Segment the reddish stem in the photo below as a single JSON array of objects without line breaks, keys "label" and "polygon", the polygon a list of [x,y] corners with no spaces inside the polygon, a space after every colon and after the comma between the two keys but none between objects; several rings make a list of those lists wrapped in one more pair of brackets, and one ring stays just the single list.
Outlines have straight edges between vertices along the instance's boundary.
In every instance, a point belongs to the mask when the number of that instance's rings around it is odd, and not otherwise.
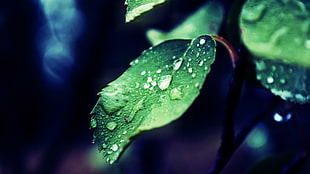
[{"label": "reddish stem", "polygon": [[217,35],[211,34],[209,35],[214,38],[217,42],[219,42],[225,46],[229,53],[233,68],[235,68],[235,63],[238,59],[239,60],[238,54],[237,53],[233,46],[226,40],[222,37]]}]

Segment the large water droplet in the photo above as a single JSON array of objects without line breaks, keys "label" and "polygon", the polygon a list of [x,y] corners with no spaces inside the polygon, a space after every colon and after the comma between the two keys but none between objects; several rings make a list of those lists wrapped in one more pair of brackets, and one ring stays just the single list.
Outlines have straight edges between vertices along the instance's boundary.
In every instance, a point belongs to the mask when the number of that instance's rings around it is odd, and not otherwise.
[{"label": "large water droplet", "polygon": [[283,114],[276,113],[273,115],[273,119],[277,122],[285,122],[289,121],[292,117],[292,114],[291,113]]},{"label": "large water droplet", "polygon": [[181,89],[177,88],[173,88],[170,92],[170,98],[173,100],[177,99],[181,99],[183,95],[183,92],[182,94]]},{"label": "large water droplet", "polygon": [[106,124],[106,128],[107,128],[112,131],[113,130],[116,128],[117,124],[118,123],[111,121],[113,122],[109,122]]},{"label": "large water droplet", "polygon": [[152,82],[152,77],[148,77],[147,80],[148,83]]},{"label": "large water droplet", "polygon": [[161,73],[162,71],[163,70],[159,69],[155,72],[157,73]]},{"label": "large water droplet", "polygon": [[95,119],[93,118],[91,118],[91,120],[90,124],[91,128],[93,128],[97,127],[97,123]]},{"label": "large water droplet", "polygon": [[273,83],[274,81],[273,77],[269,76],[268,78],[267,76],[267,83]]},{"label": "large water droplet", "polygon": [[146,71],[142,71],[141,74],[141,75],[145,75],[146,73]]},{"label": "large water droplet", "polygon": [[113,144],[111,148],[112,152],[113,150],[114,152],[118,150],[118,145],[117,144]]},{"label": "large water droplet", "polygon": [[204,39],[200,39],[199,43],[202,45],[207,41]]},{"label": "large water droplet", "polygon": [[183,60],[183,58],[178,58],[180,59],[176,59],[173,63],[174,65],[173,70],[178,70],[182,64]]},{"label": "large water droplet", "polygon": [[171,83],[172,77],[171,75],[163,75],[165,76],[161,76],[158,82],[158,87],[162,90],[164,90],[169,87],[170,83]]}]

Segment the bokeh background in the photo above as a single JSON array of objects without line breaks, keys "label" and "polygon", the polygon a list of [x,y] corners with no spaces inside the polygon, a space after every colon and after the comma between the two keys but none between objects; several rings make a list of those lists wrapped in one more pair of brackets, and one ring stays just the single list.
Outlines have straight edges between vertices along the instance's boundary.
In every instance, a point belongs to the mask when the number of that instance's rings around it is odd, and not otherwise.
[{"label": "bokeh background", "polygon": [[[139,56],[141,52],[151,46],[144,35],[148,28],[157,28],[166,31],[171,29],[205,2],[204,0],[172,0],[146,15],[139,22],[124,24],[125,7],[123,1],[109,0],[18,0],[0,1],[0,92],[0,174],[49,174],[106,174],[205,174],[214,166],[217,150],[220,145],[224,111],[226,107],[226,98],[232,74],[232,69],[227,51],[220,44],[217,49],[217,56],[199,97],[180,119],[164,127],[147,132],[138,137],[126,151],[117,164],[111,166],[106,164],[98,152],[96,144],[92,144],[92,132],[89,128],[90,113],[98,98],[95,94],[116,78],[129,67],[129,62]],[[277,112],[267,115],[262,122],[258,124],[237,151],[224,170],[224,174],[261,173],[277,173],[293,159],[296,154],[305,152],[309,147],[310,104],[294,106],[293,111],[282,115]],[[237,133],[257,115],[265,110],[271,103],[273,96],[270,92],[250,80],[245,82],[237,111],[235,124]],[[227,25],[233,1],[221,0],[225,11],[225,19],[219,34],[230,39],[238,36],[238,33],[233,33],[239,26],[235,23]],[[306,160],[298,173],[310,173],[310,161]]]}]

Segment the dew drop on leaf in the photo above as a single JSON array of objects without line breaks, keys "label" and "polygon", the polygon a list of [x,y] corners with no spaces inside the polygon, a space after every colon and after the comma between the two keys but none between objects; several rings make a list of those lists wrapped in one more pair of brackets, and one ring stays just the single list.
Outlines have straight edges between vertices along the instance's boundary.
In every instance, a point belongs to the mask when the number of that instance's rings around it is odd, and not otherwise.
[{"label": "dew drop on leaf", "polygon": [[117,144],[113,144],[111,148],[112,152],[113,150],[114,152],[118,150],[118,145]]},{"label": "dew drop on leaf", "polygon": [[161,76],[158,82],[158,87],[162,90],[164,90],[168,88],[171,82],[172,78],[172,76],[170,75],[163,75],[165,76]]},{"label": "dew drop on leaf", "polygon": [[112,131],[113,130],[116,128],[117,124],[116,122],[108,122],[106,126],[108,129]]},{"label": "dew drop on leaf", "polygon": [[91,120],[90,124],[91,128],[95,128],[97,125],[97,123],[95,119],[93,118],[91,118]]},{"label": "dew drop on leaf", "polygon": [[180,67],[183,61],[183,58],[180,58],[178,59],[173,62],[174,67],[173,65],[173,70],[178,70]]}]

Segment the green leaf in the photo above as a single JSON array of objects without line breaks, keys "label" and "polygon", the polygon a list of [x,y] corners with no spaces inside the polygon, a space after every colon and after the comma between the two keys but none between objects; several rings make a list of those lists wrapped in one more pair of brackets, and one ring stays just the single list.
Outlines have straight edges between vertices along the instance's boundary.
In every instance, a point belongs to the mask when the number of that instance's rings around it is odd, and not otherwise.
[{"label": "green leaf", "polygon": [[107,162],[111,164],[117,160],[124,149],[131,141],[133,137],[141,132],[163,126],[178,118],[187,110],[198,95],[213,62],[215,57],[215,48],[216,44],[212,37],[206,35],[190,40],[171,40],[145,50],[139,57],[130,63],[131,67],[124,72],[119,78],[112,82],[99,93],[100,98],[92,111],[91,128],[94,128],[94,141],[98,142],[98,148],[102,153]]},{"label": "green leaf", "polygon": [[125,5],[127,5],[126,22],[129,22],[133,20],[137,17],[144,13],[153,9],[154,7],[167,1],[168,0],[126,0],[125,3]]},{"label": "green leaf", "polygon": [[240,17],[240,24],[242,40],[251,53],[259,57],[281,61],[285,63],[294,64],[310,67],[310,1],[308,0],[253,0],[248,0],[243,6]]},{"label": "green leaf", "polygon": [[220,27],[223,19],[224,11],[223,6],[219,2],[215,1],[209,1],[201,7],[194,13],[187,18],[180,24],[172,30],[166,33],[156,29],[152,29],[148,30],[146,34],[148,39],[152,44],[152,45],[156,45],[164,41],[174,39],[191,39],[197,37],[201,35],[210,34],[217,34]]},{"label": "green leaf", "polygon": [[256,66],[256,76],[263,86],[269,89],[274,94],[281,97],[282,99],[297,103],[303,104],[310,101],[310,69],[303,66],[292,65],[283,63],[278,61],[258,58],[254,61]]}]

